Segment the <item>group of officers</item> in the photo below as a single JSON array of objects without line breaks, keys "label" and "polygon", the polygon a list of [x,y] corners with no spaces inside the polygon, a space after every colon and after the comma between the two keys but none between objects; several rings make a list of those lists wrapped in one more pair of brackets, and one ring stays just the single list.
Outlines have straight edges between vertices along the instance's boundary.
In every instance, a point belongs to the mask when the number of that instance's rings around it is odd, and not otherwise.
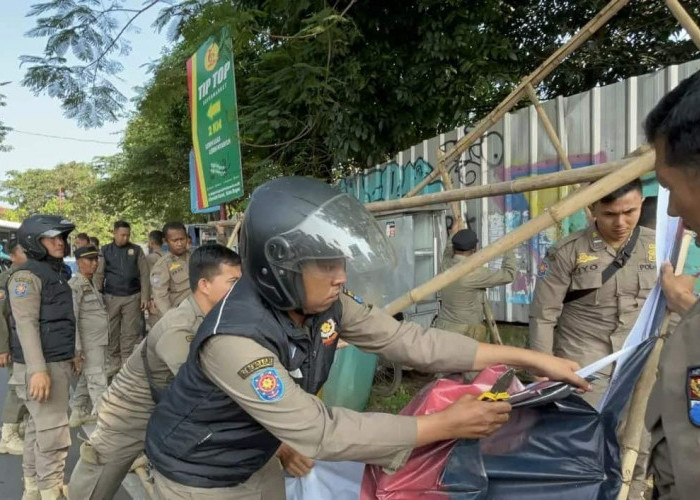
[{"label": "group of officers", "polygon": [[[282,468],[295,475],[305,475],[315,459],[363,461],[395,470],[403,466],[414,448],[441,440],[487,437],[508,421],[511,408],[507,402],[485,402],[466,395],[442,411],[419,417],[360,413],[341,408],[327,408],[316,395],[327,379],[339,339],[395,362],[427,372],[466,372],[501,362],[577,386],[593,405],[600,399],[606,380],[591,385],[574,373],[582,365],[620,348],[656,278],[654,232],[638,225],[643,195],[638,181],[621,188],[594,204],[592,226],[558,241],[540,265],[530,323],[531,350],[486,343],[481,310],[485,288],[512,281],[516,271],[513,255],[506,255],[500,271],[480,270],[443,290],[443,306],[434,329],[397,321],[344,288],[348,274],[370,281],[389,265],[393,252],[388,240],[359,201],[310,178],[286,177],[267,182],[252,193],[241,230],[239,255],[220,244],[204,245],[190,252],[183,224],[169,222],[162,231],[169,252],[160,256],[162,243],[153,233],[150,257],[129,241],[130,227],[123,221],[115,223],[113,242],[100,248],[83,245],[75,251],[78,273],[71,278],[63,260],[73,224],[59,216],[35,215],[23,221],[11,252],[13,264],[0,295],[9,342],[0,343],[0,364],[12,363],[11,390],[3,411],[3,447],[18,453],[21,411],[28,411],[23,447],[24,500],[112,499],[128,470],[143,462],[144,451],[152,465],[157,499],[285,499]],[[695,467],[700,457],[700,342],[696,335],[700,313],[689,277],[675,277],[669,265],[663,265],[661,279],[670,309],[683,316],[666,348],[647,417],[655,495],[662,499],[693,499],[700,483]],[[665,96],[645,121],[646,132],[657,153],[657,178],[671,193],[669,213],[682,216],[689,228],[700,231],[700,72]],[[69,389],[76,373],[80,373],[72,410],[75,423],[96,415],[96,428],[80,447],[80,459],[65,487],[65,461],[69,445]],[[478,243],[473,233],[461,231],[453,236],[445,267],[473,254]],[[143,312],[148,312],[150,329],[144,339]]]}]

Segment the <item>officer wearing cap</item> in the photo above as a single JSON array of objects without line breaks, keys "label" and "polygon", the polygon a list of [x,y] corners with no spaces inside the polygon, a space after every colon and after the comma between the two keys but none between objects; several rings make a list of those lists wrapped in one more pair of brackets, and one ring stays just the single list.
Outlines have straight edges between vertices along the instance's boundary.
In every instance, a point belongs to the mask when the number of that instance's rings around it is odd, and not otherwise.
[{"label": "officer wearing cap", "polygon": [[26,427],[23,466],[25,491],[22,500],[61,500],[65,498],[62,491],[66,456],[71,442],[68,424],[69,391],[73,368],[79,364],[76,354],[76,329],[71,292],[63,261],[68,244],[67,239],[74,226],[71,222],[55,215],[34,215],[24,220],[18,231],[18,240],[29,260],[13,273],[8,283],[8,290],[13,328],[12,357],[15,363],[12,381],[20,398],[24,400],[30,416]]},{"label": "officer wearing cap", "polygon": [[106,361],[109,328],[107,311],[102,295],[97,289],[92,280],[98,265],[99,250],[91,245],[78,248],[75,252],[78,271],[69,281],[73,295],[73,304],[76,321],[76,343],[82,356],[83,367],[74,392],[69,425],[77,428],[85,423],[95,423],[97,406],[107,386]]},{"label": "officer wearing cap", "polygon": [[[12,359],[10,346],[11,328],[9,303],[7,299],[7,283],[12,273],[27,261],[26,255],[15,238],[9,242],[7,249],[12,265],[9,269],[0,273],[0,310],[2,314],[0,321],[0,367],[7,367],[9,371],[9,378],[12,379]],[[22,455],[24,447],[23,439],[20,437],[19,430],[20,425],[27,411],[17,394],[15,386],[9,385],[2,409],[2,436],[0,442],[0,453],[7,453],[15,455]]]},{"label": "officer wearing cap", "polygon": [[[488,331],[484,324],[484,304],[487,299],[485,292],[487,288],[498,286],[510,283],[514,280],[516,271],[515,254],[511,251],[505,255],[500,269],[494,270],[482,267],[463,277],[441,290],[441,307],[435,324],[437,328],[452,331],[466,335],[480,342],[486,342],[488,338]],[[444,271],[458,264],[476,252],[478,241],[476,233],[470,229],[463,229],[456,232],[447,246],[443,255],[441,270]]]},{"label": "officer wearing cap", "polygon": [[170,309],[176,307],[191,294],[188,271],[191,252],[187,246],[187,233],[184,224],[180,222],[169,222],[164,225],[162,233],[168,246],[168,253],[159,259],[153,267],[150,275],[152,295],[156,310],[155,317],[160,317]]},{"label": "officer wearing cap", "polygon": [[491,434],[508,419],[510,404],[497,402],[486,403],[468,395],[443,411],[424,417],[358,413],[344,408],[329,408],[315,396],[327,379],[340,338],[393,361],[428,371],[464,371],[482,368],[498,361],[528,367],[587,389],[587,383],[574,374],[576,363],[522,349],[478,343],[466,336],[397,321],[379,309],[367,305],[343,288],[349,272],[376,277],[395,256],[389,240],[360,202],[319,181],[298,176],[271,180],[253,191],[242,226],[241,247],[243,277],[205,318],[191,345],[188,356],[148,422],[145,449],[155,468],[155,485],[157,498],[284,499],[284,484],[277,455],[281,442],[305,456],[318,459],[364,461],[396,469],[404,464],[414,447],[437,441],[462,437],[478,438]]}]

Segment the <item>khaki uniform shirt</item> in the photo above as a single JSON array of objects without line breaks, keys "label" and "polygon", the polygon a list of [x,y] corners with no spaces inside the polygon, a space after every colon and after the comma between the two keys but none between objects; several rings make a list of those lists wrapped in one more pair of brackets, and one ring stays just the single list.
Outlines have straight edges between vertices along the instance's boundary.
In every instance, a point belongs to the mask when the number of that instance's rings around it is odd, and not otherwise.
[{"label": "khaki uniform shirt", "polygon": [[[516,271],[516,262],[514,253],[510,251],[505,255],[500,270],[492,270],[482,267],[477,269],[441,290],[441,306],[438,316],[438,320],[464,325],[482,324],[484,319],[484,302],[486,298],[485,289],[510,283],[514,280]],[[464,261],[467,257],[460,255],[455,255],[450,243],[446,249],[441,268],[442,272]]]},{"label": "khaki uniform shirt", "polygon": [[[330,409],[317,397],[304,391],[294,380],[274,354],[250,338],[231,335],[215,335],[201,348],[200,357],[204,373],[250,415],[275,436],[305,456],[326,460],[355,460],[395,469],[404,464],[415,444],[417,436],[416,418],[409,416],[399,416],[377,413],[360,413],[347,409],[335,407]],[[390,360],[428,372],[466,371],[472,368],[478,345],[476,341],[453,332],[434,329],[425,329],[414,323],[398,322],[380,310],[360,304],[346,295],[340,294],[343,310],[340,328],[340,338],[370,353],[378,353]],[[253,372],[272,366],[276,367],[285,391],[276,402],[262,401],[251,384]],[[321,332],[307,332],[318,336]]]},{"label": "khaki uniform shirt", "polygon": [[93,347],[108,345],[109,324],[107,311],[102,295],[88,278],[78,272],[69,281],[72,291],[74,312],[76,323],[76,343],[78,350],[89,349]]},{"label": "khaki uniform shirt", "polygon": [[[540,267],[533,300],[530,310],[530,345],[532,349],[570,359],[584,366],[620,349],[635,322],[644,302],[657,279],[655,256],[655,231],[641,226],[638,239],[626,265],[615,273],[606,283],[602,285],[602,272],[614,259],[617,252],[603,241],[593,226],[563,238],[553,246]],[[596,289],[586,296],[564,304],[563,300],[568,291]]]},{"label": "khaki uniform shirt", "polygon": [[147,348],[147,358],[154,384],[161,389],[168,386],[181,366],[186,361],[190,344],[203,320],[204,315],[191,295],[176,308],[169,310],[152,329],[147,336],[135,349],[105,392],[100,403],[98,428],[102,426],[108,427],[110,431],[121,431],[130,435],[139,434],[139,439],[144,440],[148,420],[155,407],[142,358],[142,350]]},{"label": "khaki uniform shirt", "polygon": [[164,254],[163,250],[159,249],[157,249],[150,253],[146,254],[146,258],[148,265],[149,269],[149,273],[152,270],[154,266],[157,262]]},{"label": "khaki uniform shirt", "polygon": [[666,495],[662,494],[661,499],[689,500],[698,498],[700,490],[700,472],[697,467],[700,462],[700,427],[693,425],[689,417],[689,409],[700,404],[700,301],[698,301],[683,317],[672,335],[666,340],[660,359],[658,377],[649,400],[646,415],[646,427],[651,433],[651,453],[650,468],[654,475],[655,483],[661,492],[665,489]]},{"label": "khaki uniform shirt", "polygon": [[187,250],[182,256],[176,256],[171,253],[168,253],[159,259],[151,271],[151,280],[152,296],[159,313],[163,314],[173,307],[177,307],[184,299],[191,295],[189,279],[189,263],[191,251]]},{"label": "khaki uniform shirt", "polygon": [[3,317],[0,317],[0,354],[6,353],[10,352],[10,340],[11,336],[10,319],[10,309],[9,302],[7,299],[7,283],[11,274],[15,270],[11,268],[8,270],[0,273],[0,313]]}]

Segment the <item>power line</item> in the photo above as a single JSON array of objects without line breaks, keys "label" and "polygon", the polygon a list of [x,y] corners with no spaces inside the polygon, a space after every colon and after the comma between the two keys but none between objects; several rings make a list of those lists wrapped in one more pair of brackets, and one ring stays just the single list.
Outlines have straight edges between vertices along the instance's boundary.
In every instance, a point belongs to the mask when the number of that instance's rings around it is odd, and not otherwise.
[{"label": "power line", "polygon": [[114,142],[98,140],[90,139],[84,139],[73,137],[61,136],[46,134],[24,131],[9,127],[8,133],[16,132],[16,133],[47,138],[57,139],[68,140],[79,142],[94,143],[110,145],[118,145],[118,142]]}]

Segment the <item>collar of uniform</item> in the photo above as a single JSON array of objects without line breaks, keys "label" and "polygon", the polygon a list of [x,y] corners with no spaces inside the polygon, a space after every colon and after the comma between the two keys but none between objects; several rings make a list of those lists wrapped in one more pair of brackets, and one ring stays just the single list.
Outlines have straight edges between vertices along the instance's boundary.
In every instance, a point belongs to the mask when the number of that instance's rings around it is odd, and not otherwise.
[{"label": "collar of uniform", "polygon": [[192,308],[194,310],[197,317],[204,317],[204,313],[203,312],[197,303],[195,299],[193,294],[191,294],[187,297],[186,301],[188,301]]},{"label": "collar of uniform", "polygon": [[91,283],[91,280],[89,279],[85,276],[79,271],[76,272],[76,277],[78,277],[86,281]]}]

